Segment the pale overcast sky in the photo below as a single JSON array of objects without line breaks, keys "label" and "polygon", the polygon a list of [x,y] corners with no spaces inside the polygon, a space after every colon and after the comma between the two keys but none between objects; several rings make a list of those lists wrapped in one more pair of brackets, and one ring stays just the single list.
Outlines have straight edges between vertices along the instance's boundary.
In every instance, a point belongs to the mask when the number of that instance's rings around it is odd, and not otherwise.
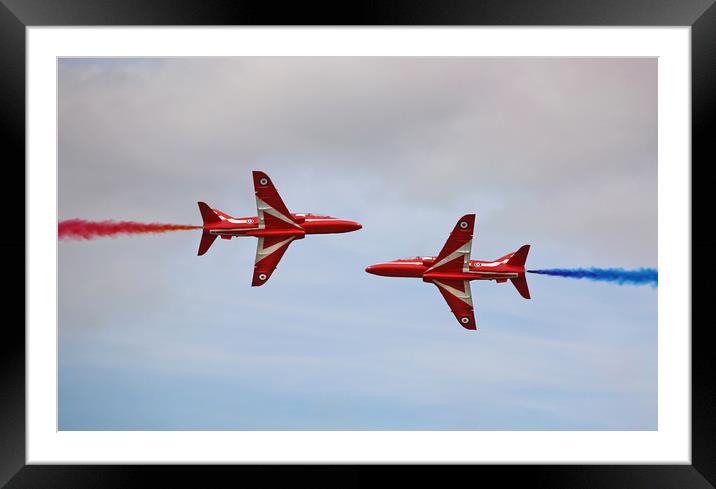
[{"label": "pale overcast sky", "polygon": [[657,428],[657,289],[528,275],[533,300],[523,300],[510,284],[472,282],[478,332],[461,329],[435,287],[417,280],[381,278],[363,272],[366,265],[404,257],[437,253],[460,215],[477,213],[473,259],[493,259],[531,243],[528,268],[577,267],[657,267],[657,59],[385,58],[174,58],[170,59],[80,59],[59,61],[59,217],[199,224],[198,199],[235,216],[255,215],[251,169],[267,171],[292,212],[316,212],[359,221],[364,229],[344,235],[310,236],[292,245],[266,287],[250,288],[256,242],[253,238],[218,240],[204,257],[195,256],[200,232],[59,242],[60,430],[384,430],[653,430]]}]

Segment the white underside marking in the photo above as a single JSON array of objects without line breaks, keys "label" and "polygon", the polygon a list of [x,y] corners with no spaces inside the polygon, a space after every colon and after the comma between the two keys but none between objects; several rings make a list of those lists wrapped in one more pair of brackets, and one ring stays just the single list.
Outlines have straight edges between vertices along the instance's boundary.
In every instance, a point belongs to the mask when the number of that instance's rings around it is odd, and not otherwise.
[{"label": "white underside marking", "polygon": [[509,258],[498,262],[482,263],[481,266],[484,267],[493,267],[501,265],[507,263],[508,260],[509,262]]},{"label": "white underside marking", "polygon": [[262,200],[257,196],[256,199],[256,204],[258,213],[259,225],[259,229],[265,229],[265,224],[264,213],[267,213],[297,228],[301,227],[291,219],[279,212],[275,209]]},{"label": "white underside marking", "polygon": [[471,291],[470,287],[469,282],[465,281],[464,284],[465,291],[463,292],[455,288],[445,284],[437,280],[433,280],[435,284],[447,291],[454,296],[460,299],[471,307],[473,307],[471,296]]},{"label": "white underside marking", "polygon": [[472,239],[471,239],[455,251],[451,253],[447,256],[433,265],[430,269],[426,270],[429,272],[434,269],[439,267],[453,260],[462,255],[463,257],[463,272],[468,272],[471,252]]},{"label": "white underside marking", "polygon": [[289,244],[295,237],[290,237],[286,239],[267,248],[263,247],[264,242],[264,238],[259,238],[257,245],[255,264],[259,263],[262,260],[273,253],[278,250],[283,246]]},{"label": "white underside marking", "polygon": [[488,275],[503,276],[507,278],[513,277],[517,277],[518,275],[517,273],[507,272],[492,272],[477,270],[471,270],[466,273],[473,274]]},{"label": "white underside marking", "polygon": [[209,230],[210,235],[211,234],[220,234],[228,232],[247,231],[259,229],[260,228],[253,227],[255,228],[227,228],[215,230]]}]

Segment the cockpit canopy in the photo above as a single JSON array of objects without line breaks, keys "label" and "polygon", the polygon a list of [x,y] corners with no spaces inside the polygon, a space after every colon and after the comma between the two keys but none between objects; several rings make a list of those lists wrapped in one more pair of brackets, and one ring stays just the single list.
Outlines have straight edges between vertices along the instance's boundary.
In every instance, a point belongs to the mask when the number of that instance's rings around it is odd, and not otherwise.
[{"label": "cockpit canopy", "polygon": [[305,219],[336,219],[335,217],[310,213],[297,213],[292,215],[297,223],[301,223],[305,221]]},{"label": "cockpit canopy", "polygon": [[421,262],[425,266],[429,266],[433,265],[435,261],[435,257],[425,256],[416,256],[411,258],[406,258],[395,260],[393,261],[398,262]]}]

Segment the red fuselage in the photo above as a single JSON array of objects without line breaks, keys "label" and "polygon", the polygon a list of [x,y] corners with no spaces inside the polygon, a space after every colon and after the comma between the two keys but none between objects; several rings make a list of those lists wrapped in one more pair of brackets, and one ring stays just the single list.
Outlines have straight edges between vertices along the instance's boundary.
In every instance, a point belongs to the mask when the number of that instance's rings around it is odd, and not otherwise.
[{"label": "red fuselage", "polygon": [[492,261],[470,260],[468,271],[444,273],[446,272],[427,272],[435,262],[435,257],[429,256],[398,260],[367,266],[366,272],[376,275],[394,277],[421,278],[426,281],[439,280],[494,280],[502,282],[512,278],[517,278],[520,273],[524,273],[524,266],[508,265],[506,259],[499,261]]},{"label": "red fuselage", "polygon": [[308,214],[290,214],[300,228],[290,229],[263,229],[259,227],[259,219],[255,216],[234,218],[213,208],[213,210],[220,218],[219,222],[205,224],[204,229],[208,230],[210,234],[218,235],[225,239],[230,239],[236,236],[266,237],[275,236],[294,236],[297,240],[309,234],[329,234],[350,232],[361,229],[361,225],[354,221],[339,219],[328,216],[323,216]]},{"label": "red fuselage", "polygon": [[466,214],[459,219],[438,255],[397,260],[368,266],[366,272],[376,275],[394,277],[421,278],[424,282],[435,284],[460,325],[466,329],[475,330],[476,325],[470,280],[493,280],[501,284],[510,280],[520,295],[526,299],[530,298],[524,268],[530,245],[523,245],[518,250],[492,261],[472,260],[471,255],[475,221],[475,214]]}]

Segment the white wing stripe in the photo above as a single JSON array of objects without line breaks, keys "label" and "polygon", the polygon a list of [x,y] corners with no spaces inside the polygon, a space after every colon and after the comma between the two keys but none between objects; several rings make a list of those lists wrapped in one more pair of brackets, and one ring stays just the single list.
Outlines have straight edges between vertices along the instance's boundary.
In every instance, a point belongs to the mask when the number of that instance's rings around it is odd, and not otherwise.
[{"label": "white wing stripe", "polygon": [[445,264],[455,259],[461,255],[463,255],[464,262],[463,265],[463,272],[469,271],[469,265],[471,253],[472,238],[462,246],[455,251],[444,258],[435,264],[429,269],[427,270],[428,272]]},{"label": "white wing stripe", "polygon": [[453,287],[447,285],[437,280],[433,282],[454,296],[460,299],[471,307],[473,307],[469,282],[464,281],[464,287],[465,291],[463,292]]},{"label": "white wing stripe", "polygon": [[265,258],[281,248],[282,246],[286,245],[295,238],[294,237],[290,237],[267,248],[264,248],[264,238],[259,238],[256,254],[255,264],[259,262]]},{"label": "white wing stripe", "polygon": [[264,230],[265,226],[264,213],[267,213],[273,216],[278,218],[283,221],[288,223],[295,227],[300,228],[300,226],[293,221],[293,220],[279,212],[268,204],[262,200],[257,196],[256,199],[256,204],[258,213],[259,223],[259,228]]}]

